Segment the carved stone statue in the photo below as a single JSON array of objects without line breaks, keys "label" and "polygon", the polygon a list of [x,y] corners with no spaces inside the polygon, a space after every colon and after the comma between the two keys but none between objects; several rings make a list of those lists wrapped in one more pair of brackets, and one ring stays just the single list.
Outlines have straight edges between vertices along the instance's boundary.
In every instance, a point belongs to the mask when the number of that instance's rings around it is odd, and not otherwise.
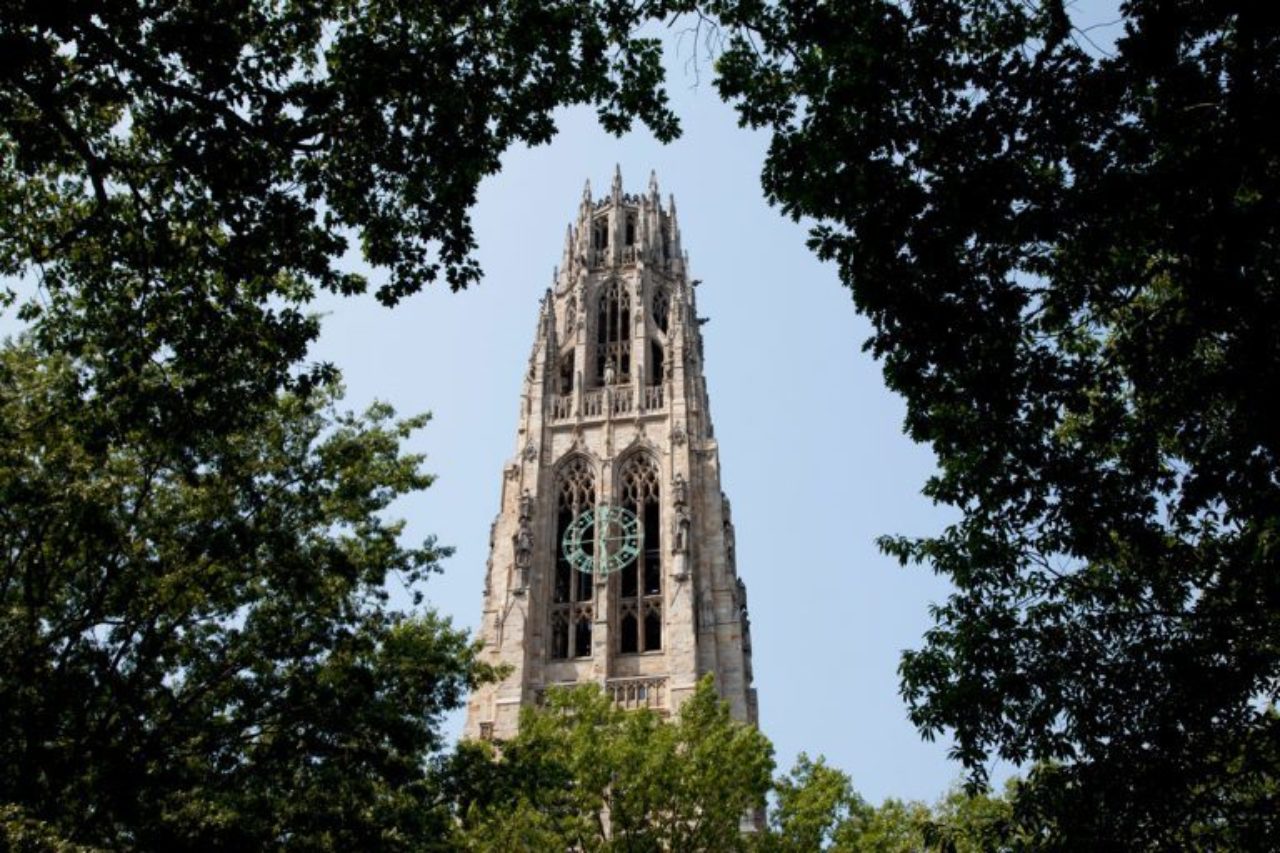
[{"label": "carved stone statue", "polygon": [[675,551],[678,553],[686,553],[688,549],[689,536],[690,530],[690,518],[686,509],[682,506],[678,506],[677,510],[675,544]]},{"label": "carved stone statue", "polygon": [[519,510],[519,526],[514,538],[515,561],[519,576],[519,589],[527,589],[529,583],[529,573],[531,565],[534,542],[531,526],[532,507],[532,499],[526,490],[521,496]]},{"label": "carved stone statue", "polygon": [[677,473],[674,480],[673,486],[674,502],[677,507],[687,506],[687,484],[682,474]]},{"label": "carved stone statue", "polygon": [[517,566],[523,568],[527,568],[532,554],[533,544],[533,538],[531,530],[528,524],[522,523],[515,537],[516,547],[516,558]]},{"label": "carved stone statue", "polygon": [[604,370],[603,381],[605,386],[613,386],[615,379],[615,369],[613,361],[611,359],[606,365]]}]

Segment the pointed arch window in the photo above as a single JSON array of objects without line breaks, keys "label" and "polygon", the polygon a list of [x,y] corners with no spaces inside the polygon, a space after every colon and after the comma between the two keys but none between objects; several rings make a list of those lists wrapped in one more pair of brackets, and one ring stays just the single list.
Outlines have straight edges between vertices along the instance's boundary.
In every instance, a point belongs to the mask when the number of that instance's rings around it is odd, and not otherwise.
[{"label": "pointed arch window", "polygon": [[654,340],[650,342],[649,373],[649,385],[661,385],[665,378],[665,350],[660,342]]},{"label": "pointed arch window", "polygon": [[619,645],[618,652],[624,654],[662,650],[662,591],[659,469],[655,459],[647,454],[638,454],[626,459],[620,470],[620,503],[635,513],[643,528],[643,546],[635,561],[618,573],[617,618]]},{"label": "pointed arch window", "polygon": [[599,387],[605,384],[607,370],[611,367],[614,384],[630,381],[630,298],[627,290],[619,280],[615,279],[604,286],[599,298],[597,317],[596,382]]},{"label": "pointed arch window", "polygon": [[571,349],[562,356],[559,361],[558,382],[558,392],[562,395],[572,394],[574,378],[574,367],[575,351]]},{"label": "pointed arch window", "polygon": [[664,335],[668,332],[670,308],[670,298],[665,287],[659,287],[653,292],[652,301],[652,316],[655,324]]},{"label": "pointed arch window", "polygon": [[588,460],[576,455],[561,467],[556,477],[557,511],[556,533],[552,546],[554,550],[554,570],[549,611],[551,639],[550,656],[554,659],[591,656],[593,575],[576,570],[565,557],[561,546],[565,533],[573,520],[596,504],[595,475]]}]

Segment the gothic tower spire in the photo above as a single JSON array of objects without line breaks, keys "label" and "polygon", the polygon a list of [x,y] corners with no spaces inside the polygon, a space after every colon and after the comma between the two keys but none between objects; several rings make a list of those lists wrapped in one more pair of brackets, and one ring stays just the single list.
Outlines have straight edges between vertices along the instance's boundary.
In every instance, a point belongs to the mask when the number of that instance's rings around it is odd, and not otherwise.
[{"label": "gothic tower spire", "polygon": [[626,195],[618,167],[608,197],[595,200],[588,182],[575,224],[570,225],[552,288],[542,300],[520,408],[515,455],[504,469],[499,513],[492,528],[481,631],[487,659],[512,668],[503,682],[478,689],[470,699],[466,736],[507,738],[515,733],[520,705],[536,702],[547,687],[591,681],[600,684],[620,704],[672,713],[708,672],[736,718],[754,723],[757,717],[745,586],[737,574],[730,504],[720,491],[718,448],[713,432],[702,368],[703,347],[693,288],[688,280],[673,196],[664,210],[653,173],[645,195]]}]

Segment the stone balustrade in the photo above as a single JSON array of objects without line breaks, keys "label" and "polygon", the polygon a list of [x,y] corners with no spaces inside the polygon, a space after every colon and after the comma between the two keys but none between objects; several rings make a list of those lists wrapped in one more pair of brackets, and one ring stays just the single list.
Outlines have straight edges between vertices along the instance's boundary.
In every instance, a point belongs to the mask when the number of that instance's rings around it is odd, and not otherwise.
[{"label": "stone balustrade", "polygon": [[643,406],[646,411],[655,411],[664,409],[664,387],[659,385],[657,386],[648,386],[644,388],[644,401]]},{"label": "stone balustrade", "polygon": [[[617,705],[625,710],[644,708],[665,712],[669,710],[667,692],[667,676],[662,676],[615,677],[606,680],[604,687],[605,694]],[[571,689],[577,686],[577,682],[557,682],[535,690],[534,701],[539,707],[545,703],[547,689]]]},{"label": "stone balustrade", "polygon": [[667,680],[666,676],[643,676],[639,677],[615,678],[606,680],[605,691],[616,705],[628,710],[647,708],[658,710],[667,710],[666,688]]},{"label": "stone balustrade", "polygon": [[551,396],[550,417],[552,422],[572,420],[579,414],[584,421],[638,414],[658,413],[665,410],[667,396],[665,386],[646,386],[639,389],[638,408],[636,387],[628,385],[620,385],[609,388],[584,391],[581,395],[581,413],[574,412],[574,396],[570,394]]},{"label": "stone balustrade", "polygon": [[588,267],[594,271],[604,269],[610,266],[633,266],[640,258],[639,246],[634,245],[622,247],[620,251],[616,254],[608,249],[593,249],[589,257]]}]

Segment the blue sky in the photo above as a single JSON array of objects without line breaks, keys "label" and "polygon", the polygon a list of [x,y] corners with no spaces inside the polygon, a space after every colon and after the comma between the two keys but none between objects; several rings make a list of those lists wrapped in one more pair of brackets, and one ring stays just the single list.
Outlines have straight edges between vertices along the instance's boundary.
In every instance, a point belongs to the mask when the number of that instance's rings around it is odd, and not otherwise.
[{"label": "blue sky", "polygon": [[548,146],[508,152],[501,173],[485,181],[474,213],[485,276],[482,285],[457,295],[440,290],[421,294],[388,311],[371,300],[327,300],[324,337],[314,353],[341,366],[354,407],[380,398],[406,414],[430,410],[434,421],[414,442],[439,480],[427,493],[399,504],[413,538],[433,533],[458,550],[426,587],[431,604],[471,628],[479,619],[489,523],[497,510],[502,467],[514,453],[518,394],[535,327],[537,303],[560,258],[565,226],[575,212],[585,179],[603,196],[619,163],[627,191],[640,192],[655,169],[663,194],[675,194],[684,246],[689,253],[705,327],[707,378],[726,491],[734,505],[740,574],[748,584],[762,728],[776,745],[780,767],[788,767],[799,750],[821,755],[851,774],[860,793],[876,802],[887,796],[934,800],[958,777],[959,768],[946,760],[946,744],[921,742],[897,693],[896,667],[901,650],[919,644],[930,603],[944,598],[947,586],[925,569],[903,569],[879,553],[873,541],[881,533],[923,534],[941,529],[950,516],[918,493],[933,467],[932,454],[902,435],[903,403],[884,389],[878,365],[859,348],[869,332],[831,266],[818,263],[804,246],[806,228],[785,219],[763,201],[758,177],[768,137],[737,129],[735,117],[705,81],[699,88],[676,67],[672,96],[685,128],[681,140],[663,147],[642,130],[616,140],[598,129],[588,109],[560,113],[561,134]]}]

